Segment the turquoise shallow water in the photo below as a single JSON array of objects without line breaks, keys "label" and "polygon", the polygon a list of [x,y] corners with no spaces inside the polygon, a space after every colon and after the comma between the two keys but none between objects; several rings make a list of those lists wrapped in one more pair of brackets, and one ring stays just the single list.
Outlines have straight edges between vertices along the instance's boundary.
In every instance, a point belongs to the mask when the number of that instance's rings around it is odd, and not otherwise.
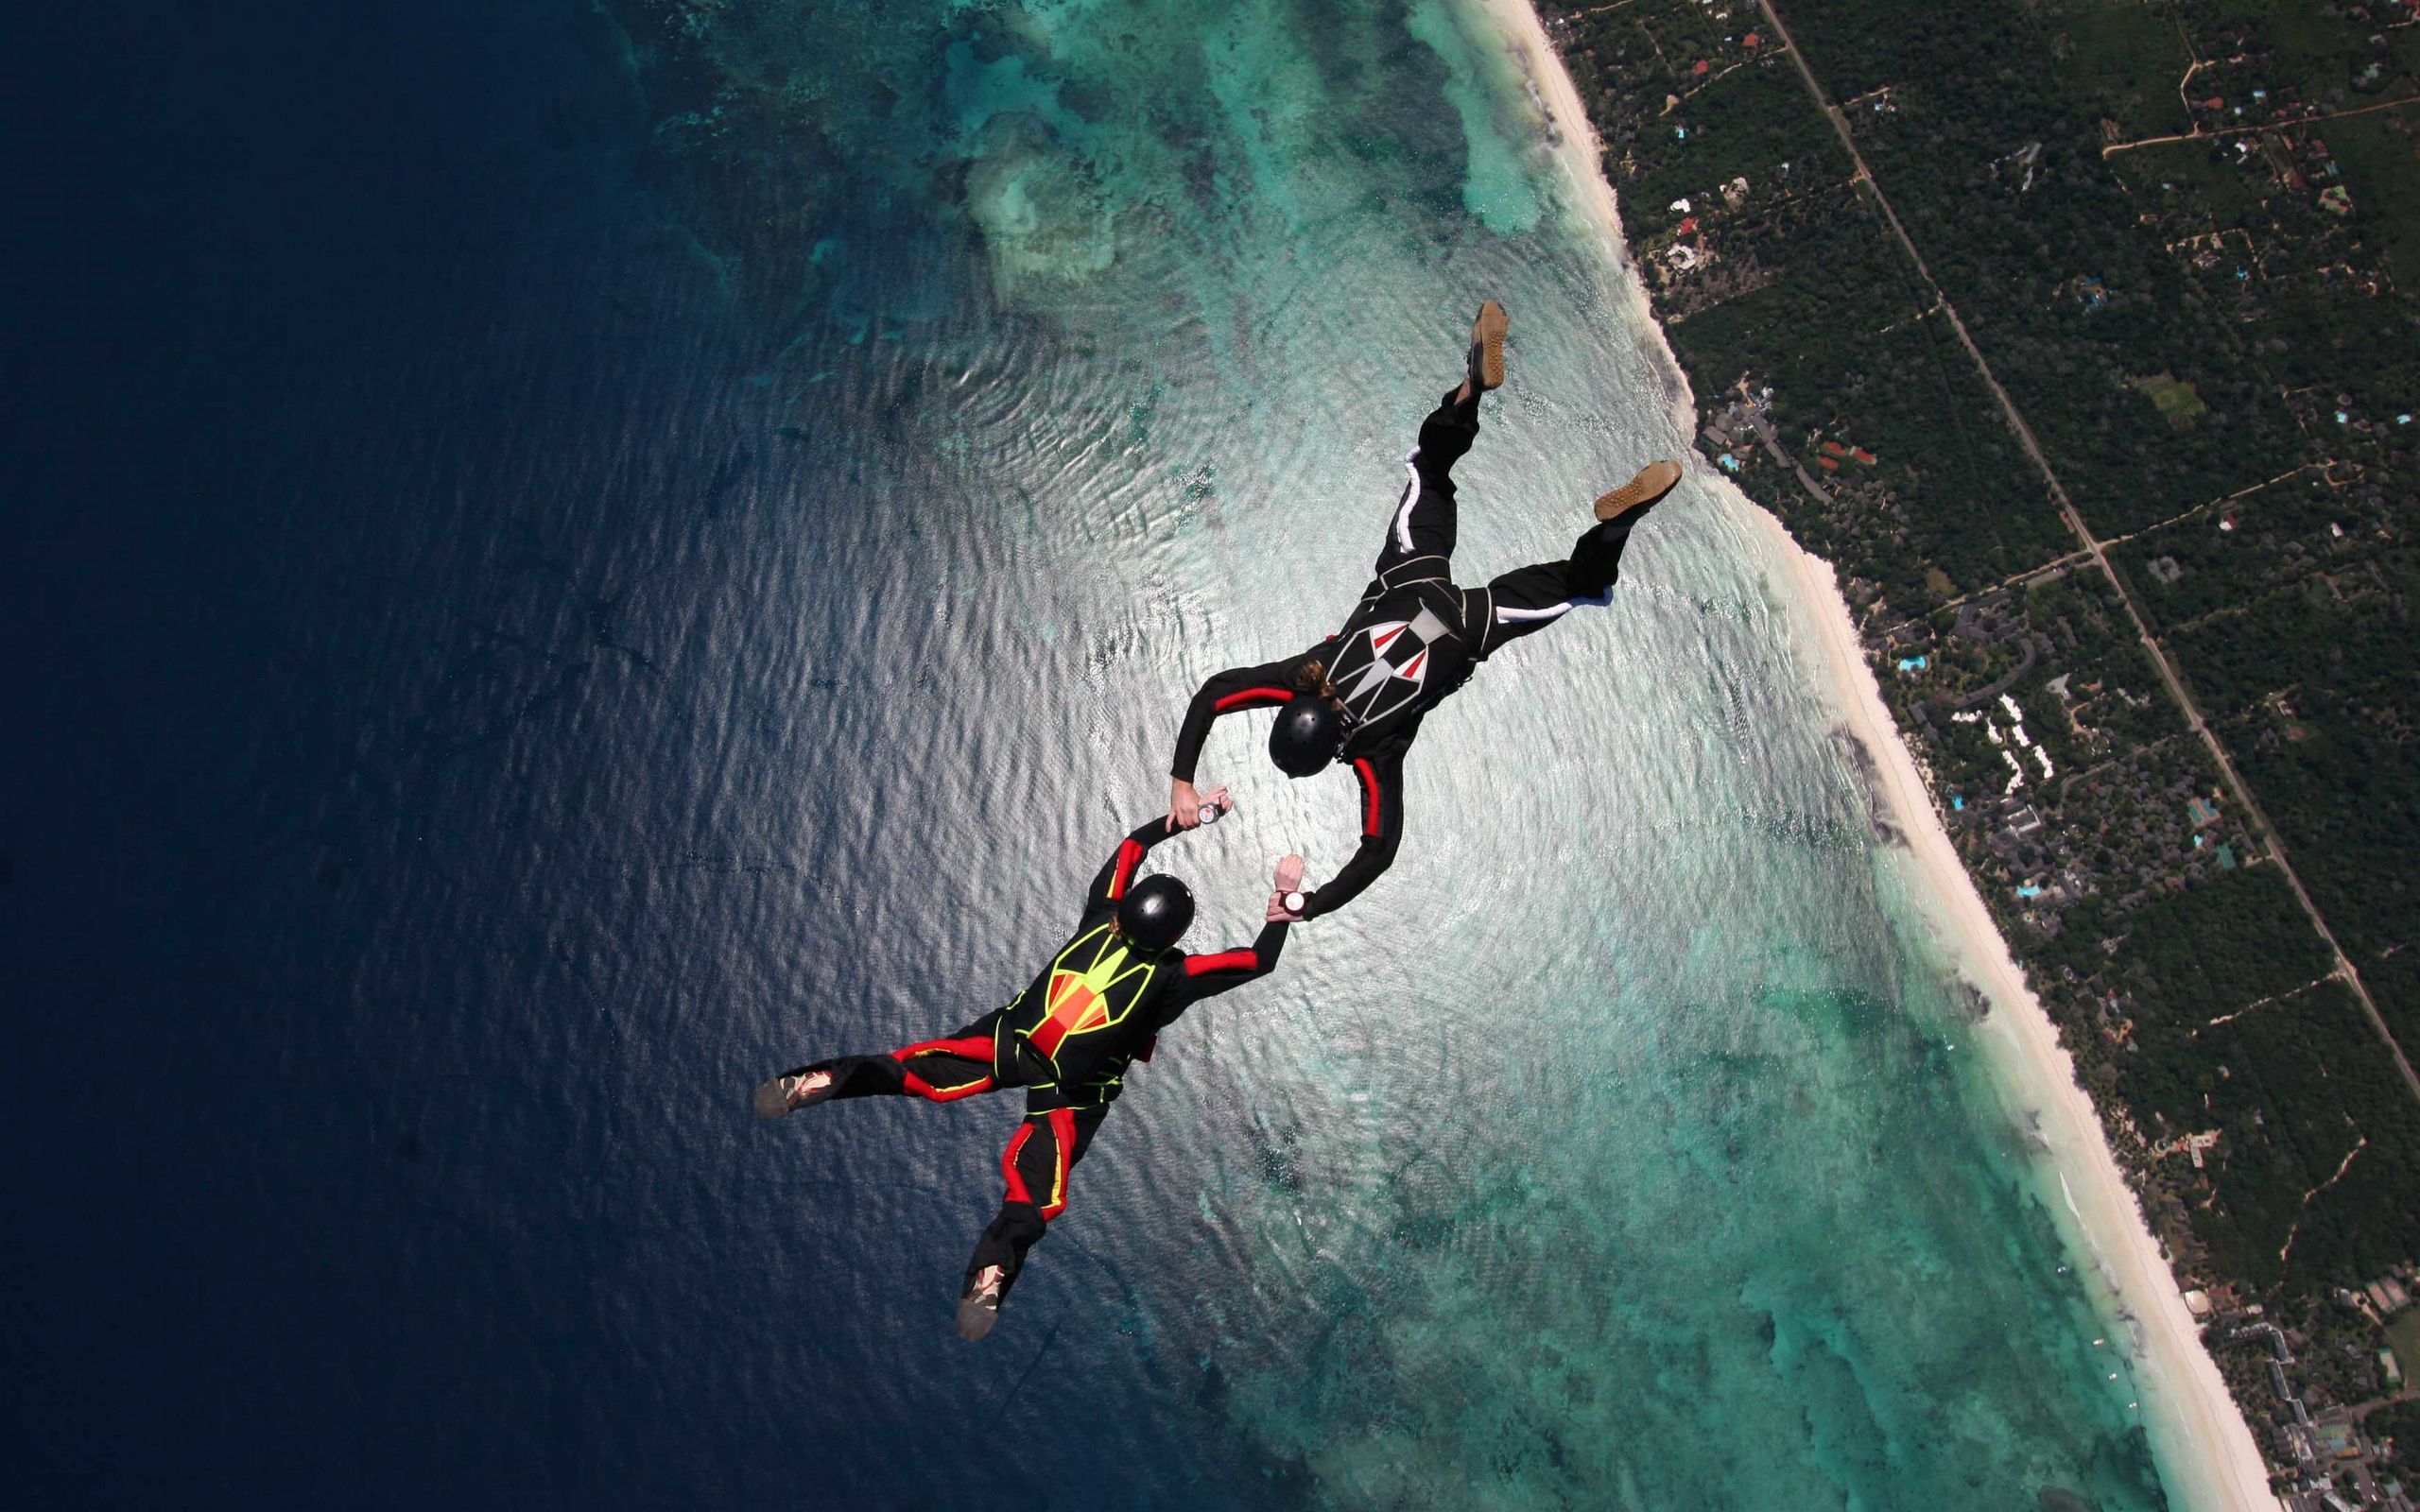
[{"label": "turquoise shallow water", "polygon": [[[1452,379],[1479,297],[1512,311],[1512,376],[1461,474],[1468,577],[1563,552],[1599,490],[1686,444],[1672,375],[1463,0],[468,4],[449,0],[100,35],[42,112],[144,172],[79,222],[25,403],[74,402],[43,435],[20,605],[31,743],[11,743],[1,962],[38,1026],[6,1066],[25,1126],[4,1395],[74,1502],[402,1505],[2009,1509],[2066,1487],[2114,1512],[2169,1503],[2097,1314],[1833,727],[1820,663],[1730,496],[1689,481],[1640,529],[1615,598],[1512,648],[1431,719],[1409,767],[1409,834],[1398,868],[1345,913],[1300,931],[1276,979],[1204,1006],[1133,1077],[996,1334],[967,1349],[949,1327],[960,1264],[993,1204],[1011,1108],[849,1105],[766,1128],[745,1097],[773,1069],[949,1030],[1024,983],[1111,839],[1160,803],[1179,708],[1201,676],[1332,630],[1365,578],[1418,417]],[[1163,853],[1204,899],[1201,943],[1250,938],[1270,858],[1297,847],[1322,876],[1354,838],[1351,780],[1284,783],[1239,722],[1205,756],[1243,812]]]},{"label": "turquoise shallow water", "polygon": [[[1357,908],[1302,935],[1279,980],[1189,1021],[1120,1108],[1019,1305],[1130,1359],[1146,1411],[1211,1429],[1309,1500],[1344,1506],[2031,1507],[2046,1486],[2083,1490],[2110,1508],[2160,1504],[2157,1479],[2090,1309],[2071,1279],[1995,1096],[1960,1052],[1957,996],[1891,889],[1859,790],[1737,517],[1691,483],[1644,530],[1616,600],[1519,647],[1433,719],[1410,767],[1410,838],[1397,870]],[[907,102],[837,133],[915,166],[892,180],[962,253],[946,297],[851,308],[842,270],[825,318],[859,322],[925,377],[895,443],[946,458],[953,485],[917,515],[954,553],[914,652],[959,697],[996,684],[1038,690],[1024,744],[952,793],[1054,817],[1068,848],[1154,799],[1178,702],[1201,675],[1315,638],[1342,614],[1373,552],[1412,421],[1455,373],[1461,324],[1482,293],[1514,311],[1513,374],[1463,472],[1466,575],[1559,553],[1594,492],[1683,445],[1668,371],[1631,323],[1617,268],[1585,234],[1478,18],[1458,5],[1063,5],[967,9],[893,44],[816,60],[831,92],[887,55]],[[1246,815],[1184,857],[1218,927],[1236,931],[1268,853],[1300,846],[1318,875],[1342,859],[1352,799],[1341,777],[1284,785],[1240,730],[1221,730],[1204,770],[1237,786]],[[1034,835],[1016,823],[986,834],[984,869],[1039,868]],[[1005,624],[971,620],[958,600],[994,576],[1011,605]],[[827,272],[873,251],[835,241]]]},{"label": "turquoise shallow water", "polygon": [[[1209,1431],[1308,1501],[1348,1506],[2031,1507],[2043,1487],[2079,1489],[2108,1508],[2162,1504],[2126,1377],[2066,1263],[1997,1099],[1962,1052],[1959,998],[1891,882],[1855,778],[1739,517],[1692,482],[1643,531],[1616,600],[1519,647],[1433,719],[1409,768],[1410,837],[1397,870],[1355,910],[1302,934],[1280,979],[1188,1021],[1119,1109],[1019,1305],[1127,1359],[1145,1412]],[[953,692],[1030,687],[1033,739],[951,792],[1053,819],[1068,849],[1154,800],[1178,703],[1202,674],[1292,648],[1332,627],[1363,577],[1416,416],[1455,375],[1461,326],[1482,293],[1513,310],[1513,375],[1462,473],[1465,575],[1559,553],[1596,491],[1685,445],[1668,370],[1632,322],[1617,266],[1583,231],[1479,17],[1444,0],[1400,6],[1063,4],[964,9],[883,49],[905,101],[836,131],[850,151],[914,164],[891,180],[963,253],[948,294],[909,314],[836,284],[826,319],[873,331],[922,381],[897,443],[946,458],[953,486],[916,507],[954,554],[914,652]],[[1246,814],[1184,856],[1216,929],[1238,930],[1268,854],[1300,846],[1317,875],[1342,860],[1352,799],[1342,777],[1285,785],[1240,730],[1221,729],[1204,772],[1236,784]],[[1039,867],[1022,822],[985,835],[985,869]],[[959,596],[995,576],[1011,605],[1005,624],[970,619]],[[874,60],[843,52],[804,64],[830,94]],[[826,272],[871,251],[834,242]]]}]

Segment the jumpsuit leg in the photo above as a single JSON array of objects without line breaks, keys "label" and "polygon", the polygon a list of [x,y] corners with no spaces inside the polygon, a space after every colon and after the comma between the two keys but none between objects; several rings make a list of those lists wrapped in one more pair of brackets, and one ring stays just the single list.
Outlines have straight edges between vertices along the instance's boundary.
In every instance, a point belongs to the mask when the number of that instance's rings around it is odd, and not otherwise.
[{"label": "jumpsuit leg", "polygon": [[1408,560],[1426,556],[1451,558],[1457,535],[1456,487],[1450,475],[1453,465],[1469,451],[1478,432],[1478,396],[1457,402],[1457,391],[1449,391],[1421,424],[1417,444],[1406,458],[1409,474],[1390,521],[1386,541],[1376,560],[1375,571],[1380,576]]},{"label": "jumpsuit leg", "polygon": [[834,1077],[832,1088],[818,1101],[877,1095],[910,1095],[943,1103],[991,1091],[999,1085],[994,1061],[994,1027],[1001,1010],[995,1010],[946,1038],[909,1044],[886,1055],[839,1057],[797,1068],[784,1076],[803,1076],[821,1070]]},{"label": "jumpsuit leg", "polygon": [[978,1273],[991,1264],[1003,1267],[1002,1300],[1020,1274],[1026,1253],[1046,1234],[1048,1222],[1064,1210],[1071,1169],[1082,1158],[1108,1109],[1107,1105],[1080,1109],[1059,1107],[1043,1109],[1031,1106],[1040,1099],[1028,1096],[1028,1112],[1001,1157],[1006,1191],[1001,1210],[980,1236],[966,1268],[965,1286],[971,1289]]},{"label": "jumpsuit leg", "polygon": [[1651,511],[1651,504],[1594,526],[1576,541],[1571,556],[1561,561],[1534,564],[1497,576],[1484,589],[1465,593],[1465,622],[1482,626],[1478,656],[1482,661],[1509,642],[1546,627],[1576,606],[1605,603],[1617,577],[1620,559],[1633,527]]}]

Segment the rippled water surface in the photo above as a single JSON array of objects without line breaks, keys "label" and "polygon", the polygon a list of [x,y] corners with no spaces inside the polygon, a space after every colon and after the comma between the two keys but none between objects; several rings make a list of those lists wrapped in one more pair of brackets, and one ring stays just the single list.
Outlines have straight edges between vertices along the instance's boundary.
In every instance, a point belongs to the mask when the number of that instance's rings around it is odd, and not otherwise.
[{"label": "rippled water surface", "polygon": [[[139,26],[72,49],[85,136],[51,143],[78,195],[111,165],[140,190],[87,209],[45,274],[67,292],[26,342],[67,424],[20,448],[26,713],[52,733],[8,754],[7,969],[45,1029],[17,1054],[9,1401],[62,1494],[283,1503],[2032,1509],[2047,1486],[2124,1509],[2164,1504],[2127,1376],[2050,1229],[2012,1124],[1962,1041],[1960,998],[1876,844],[1860,782],[1745,519],[1693,479],[1640,529],[1614,599],[1510,650],[1432,718],[1409,767],[1409,837],[1396,869],[1347,912],[1298,931],[1280,976],[1198,1011],[1132,1078],[996,1334],[971,1349],[949,1328],[959,1267],[992,1206],[1012,1106],[851,1104],[765,1128],[745,1095],[773,1069],[951,1029],[1025,981],[1117,834],[1157,806],[1182,701],[1206,673],[1295,650],[1340,622],[1368,571],[1418,416],[1455,377],[1471,308],[1493,293],[1513,312],[1512,373],[1461,473],[1466,578],[1563,553],[1595,493],[1687,443],[1668,370],[1477,12],[1451,3],[729,4],[463,7]],[[1202,895],[1201,945],[1249,938],[1270,857],[1299,848],[1323,876],[1355,837],[1350,779],[1283,782],[1236,718],[1204,758],[1243,812],[1158,854]]]}]

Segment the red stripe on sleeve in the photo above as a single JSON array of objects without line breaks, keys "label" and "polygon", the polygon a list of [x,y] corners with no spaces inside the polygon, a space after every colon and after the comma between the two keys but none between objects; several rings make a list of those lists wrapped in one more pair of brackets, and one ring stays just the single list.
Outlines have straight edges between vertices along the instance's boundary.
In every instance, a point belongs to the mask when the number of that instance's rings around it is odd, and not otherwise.
[{"label": "red stripe on sleeve", "polygon": [[1372,764],[1366,759],[1356,759],[1353,765],[1364,789],[1365,806],[1364,837],[1375,837],[1380,832],[1380,816],[1381,798],[1378,781]]},{"label": "red stripe on sleeve", "polygon": [[1144,853],[1143,846],[1130,837],[1122,841],[1116,858],[1116,866],[1107,893],[1112,901],[1121,900]]},{"label": "red stripe on sleeve", "polygon": [[1030,1203],[1033,1199],[1017,1167],[1018,1157],[1032,1132],[1033,1125],[1028,1121],[1021,1124],[1005,1150],[1001,1163],[1005,1182],[1007,1201]]},{"label": "red stripe on sleeve", "polygon": [[1293,695],[1289,690],[1281,688],[1260,687],[1241,691],[1219,698],[1214,705],[1215,713],[1221,713],[1243,708],[1281,705],[1290,701]]},{"label": "red stripe on sleeve", "polygon": [[1197,977],[1221,971],[1255,971],[1259,965],[1255,950],[1246,948],[1204,955],[1190,955],[1185,958],[1184,969],[1186,977]]}]

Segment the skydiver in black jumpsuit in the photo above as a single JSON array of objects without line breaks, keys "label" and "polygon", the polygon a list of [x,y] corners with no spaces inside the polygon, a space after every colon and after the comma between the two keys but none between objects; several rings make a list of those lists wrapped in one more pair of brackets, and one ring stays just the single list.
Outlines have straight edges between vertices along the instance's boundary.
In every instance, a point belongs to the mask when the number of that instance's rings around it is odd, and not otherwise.
[{"label": "skydiver in black jumpsuit", "polygon": [[1597,524],[1579,538],[1569,558],[1509,572],[1479,590],[1460,589],[1449,576],[1457,527],[1453,464],[1469,451],[1478,431],[1478,397],[1503,382],[1502,345],[1508,323],[1500,304],[1489,300],[1475,321],[1465,380],[1424,421],[1372,582],[1339,633],[1291,659],[1219,673],[1205,682],[1187,707],[1171,764],[1170,827],[1189,824],[1201,800],[1192,782],[1201,746],[1217,717],[1244,709],[1282,708],[1270,742],[1272,760],[1291,776],[1307,776],[1337,761],[1349,762],[1361,786],[1361,841],[1353,857],[1291,917],[1311,918],[1340,908],[1392,864],[1403,824],[1402,761],[1427,713],[1461,687],[1478,665],[1512,641],[1552,624],[1575,606],[1607,601],[1630,531],[1682,476],[1678,464],[1659,460],[1596,502]]},{"label": "skydiver in black jumpsuit", "polygon": [[885,1055],[843,1057],[804,1065],[769,1080],[754,1094],[754,1110],[768,1120],[821,1102],[873,1095],[909,1095],[942,1103],[1011,1087],[1026,1090],[1026,1115],[1001,1159],[1007,1195],[968,1262],[958,1314],[960,1334],[972,1341],[988,1334],[1029,1249],[1064,1207],[1071,1168],[1081,1159],[1133,1060],[1150,1058],[1155,1036],[1194,1004],[1267,974],[1276,967],[1287,935],[1286,895],[1301,879],[1301,858],[1283,858],[1263,930],[1252,947],[1191,955],[1173,947],[1192,919],[1193,899],[1182,882],[1165,875],[1134,879],[1146,852],[1171,832],[1157,816],[1127,837],[1092,882],[1075,933],[1018,997],[945,1038],[910,1044]]}]

